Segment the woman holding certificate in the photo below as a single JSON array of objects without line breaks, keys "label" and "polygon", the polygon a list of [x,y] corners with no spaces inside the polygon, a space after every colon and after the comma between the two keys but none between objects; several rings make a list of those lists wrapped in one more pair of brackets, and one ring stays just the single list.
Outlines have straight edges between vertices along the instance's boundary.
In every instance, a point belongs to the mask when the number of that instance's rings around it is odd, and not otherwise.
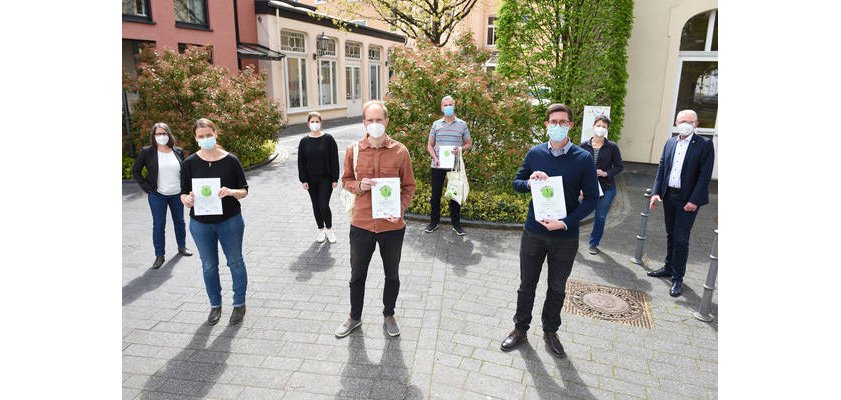
[{"label": "woman holding certificate", "polygon": [[331,243],[336,243],[336,237],[332,229],[332,215],[329,204],[332,191],[338,186],[339,170],[338,151],[336,142],[332,136],[321,132],[321,115],[317,112],[310,112],[307,121],[310,130],[309,134],[301,139],[298,148],[298,165],[299,179],[304,189],[308,191],[312,204],[314,215],[319,231],[315,241],[322,244],[326,239]]},{"label": "woman holding certificate", "polygon": [[615,177],[624,169],[618,144],[607,139],[610,119],[602,114],[595,119],[593,132],[594,136],[582,142],[581,147],[590,152],[594,159],[598,181],[603,193],[597,201],[592,231],[589,240],[589,254],[600,254],[598,246],[603,236],[606,217],[612,202],[617,194]]},{"label": "woman holding certificate", "polygon": [[355,164],[353,158],[353,145],[349,146],[345,156],[342,183],[344,190],[356,194],[349,233],[351,271],[350,285],[350,315],[334,332],[336,337],[345,337],[361,324],[366,279],[369,265],[377,244],[383,262],[385,281],[383,292],[383,313],[385,330],[389,336],[399,336],[400,330],[394,315],[400,285],[399,276],[399,265],[406,225],[403,216],[413,197],[416,187],[408,150],[404,145],[390,138],[385,132],[388,123],[387,108],[381,101],[373,100],[363,104],[363,123],[367,134],[358,142],[358,156]]},{"label": "woman holding certificate", "polygon": [[[161,121],[152,126],[151,133],[151,146],[144,146],[131,170],[133,177],[147,194],[153,220],[153,242],[156,258],[152,266],[153,269],[158,269],[163,265],[165,258],[165,232],[167,208],[169,208],[172,218],[179,255],[188,256],[193,255],[186,247],[186,233],[183,206],[179,200],[180,188],[180,173],[184,157],[183,149],[174,145],[174,139],[170,127]],[[147,172],[146,176],[141,175],[144,166]]]},{"label": "woman holding certificate", "polygon": [[220,320],[222,303],[221,286],[218,268],[218,245],[221,245],[231,272],[233,288],[233,311],[228,325],[235,325],[241,323],[246,312],[245,299],[247,283],[247,275],[242,253],[244,226],[239,200],[247,196],[248,188],[243,168],[237,157],[229,153],[216,144],[218,135],[215,124],[208,119],[200,118],[194,125],[195,138],[201,149],[185,159],[181,173],[181,202],[190,209],[190,231],[195,242],[202,262],[203,276],[211,307],[207,322],[213,326]]}]

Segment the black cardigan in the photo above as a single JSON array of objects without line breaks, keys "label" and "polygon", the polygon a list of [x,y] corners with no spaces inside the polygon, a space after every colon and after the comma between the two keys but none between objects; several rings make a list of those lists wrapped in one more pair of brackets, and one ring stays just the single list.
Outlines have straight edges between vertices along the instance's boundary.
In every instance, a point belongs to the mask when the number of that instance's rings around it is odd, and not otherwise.
[{"label": "black cardigan", "polygon": [[[598,159],[596,162],[596,169],[601,169],[607,173],[607,177],[598,177],[599,182],[603,190],[615,187],[615,176],[619,174],[624,168],[619,148],[616,143],[605,139],[603,145],[600,150]],[[591,144],[591,139],[586,139],[581,143],[581,147],[588,151],[595,159],[594,150]]]},{"label": "black cardigan", "polygon": [[[145,193],[149,193],[157,189],[158,161],[157,150],[157,146],[150,146],[143,147],[134,164],[131,170],[132,177],[136,180]],[[175,154],[179,164],[183,166],[184,156],[183,149],[175,145],[172,149]],[[142,175],[142,170],[145,165],[147,173],[145,179]]]}]

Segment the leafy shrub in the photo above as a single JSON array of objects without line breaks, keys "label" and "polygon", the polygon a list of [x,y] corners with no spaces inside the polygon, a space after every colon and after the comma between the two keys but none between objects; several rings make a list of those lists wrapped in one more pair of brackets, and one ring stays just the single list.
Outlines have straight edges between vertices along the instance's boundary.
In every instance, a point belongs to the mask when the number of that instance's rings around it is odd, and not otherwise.
[{"label": "leafy shrub", "polygon": [[244,154],[236,154],[244,166],[249,165],[254,165],[266,160],[271,154],[273,154],[276,148],[276,142],[273,140],[266,140],[262,145]]},{"label": "leafy shrub", "polygon": [[131,170],[135,162],[135,158],[129,157],[124,155],[122,158],[122,179],[132,179]]},{"label": "leafy shrub", "polygon": [[420,42],[417,48],[396,48],[392,56],[392,69],[396,74],[389,86],[388,104],[390,135],[407,147],[411,155],[416,180],[428,182],[430,177],[430,157],[426,151],[428,136],[432,123],[441,117],[440,100],[446,95],[454,96],[456,115],[468,124],[474,145],[464,158],[471,183],[471,190],[499,194],[512,192],[511,181],[529,148],[540,138],[535,136],[531,129],[538,121],[526,96],[526,86],[520,81],[509,80],[485,70],[483,65],[490,57],[490,53],[476,47],[469,33],[456,40],[458,50],[451,51]]},{"label": "leafy shrub", "polygon": [[[483,191],[476,191],[471,188],[466,204],[461,208],[461,218],[467,220],[475,220],[506,223],[524,223],[527,216],[530,197],[525,194],[515,193],[513,189],[508,192],[497,192],[489,190]],[[431,211],[431,187],[428,181],[416,180],[416,192],[407,212],[423,215],[430,215]],[[441,209],[442,217],[449,217],[449,211],[448,200],[442,196],[441,200]]]},{"label": "leafy shrub", "polygon": [[138,74],[135,78],[123,74],[123,85],[127,91],[137,93],[139,98],[133,105],[132,144],[137,149],[150,143],[149,130],[155,122],[166,122],[172,129],[177,143],[189,154],[198,150],[192,130],[195,120],[202,117],[208,118],[217,124],[219,135],[218,143],[239,157],[245,166],[265,160],[256,158],[257,154],[266,154],[265,142],[276,139],[278,133],[285,125],[277,103],[270,99],[266,91],[265,78],[249,68],[230,76],[225,68],[207,63],[210,49],[197,47],[188,49],[182,54],[168,48],[160,52],[154,49],[144,49],[139,57]]}]

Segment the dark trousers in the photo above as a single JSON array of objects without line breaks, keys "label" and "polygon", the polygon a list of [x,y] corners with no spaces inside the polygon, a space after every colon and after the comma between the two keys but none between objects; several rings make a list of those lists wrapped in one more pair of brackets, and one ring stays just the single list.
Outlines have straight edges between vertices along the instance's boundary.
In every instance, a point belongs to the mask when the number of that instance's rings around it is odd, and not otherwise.
[{"label": "dark trousers", "polygon": [[536,288],[541,272],[544,260],[548,262],[548,287],[542,313],[542,321],[543,331],[552,333],[557,332],[561,324],[560,314],[565,298],[565,284],[571,272],[575,256],[579,245],[577,237],[565,238],[556,238],[534,234],[524,230],[521,238],[520,259],[520,285],[518,291],[516,314],[513,319],[517,330],[524,332],[528,330],[532,318],[531,314],[534,302]]},{"label": "dark trousers", "polygon": [[[443,191],[443,186],[446,175],[450,170],[445,169],[431,168],[431,222],[437,224],[440,220],[440,214],[441,210],[440,201]],[[460,204],[452,200],[449,200],[449,209],[453,226],[460,226]]]},{"label": "dark trousers", "polygon": [[332,214],[329,205],[330,198],[332,193],[332,182],[329,180],[316,180],[308,182],[308,192],[312,201],[313,212],[317,225],[319,229],[332,227]]},{"label": "dark trousers", "polygon": [[665,260],[665,268],[672,273],[672,281],[682,281],[685,274],[688,253],[689,241],[691,230],[700,207],[693,212],[687,212],[683,210],[686,202],[680,191],[669,189],[663,199],[663,206],[667,239],[667,254]]},{"label": "dark trousers", "polygon": [[405,231],[405,227],[399,230],[376,233],[351,225],[349,237],[351,265],[350,296],[351,307],[350,316],[355,319],[361,319],[364,301],[365,285],[369,265],[376,246],[378,243],[383,262],[385,278],[383,293],[383,316],[393,316],[400,286],[399,275],[399,265],[402,251],[402,247]]}]

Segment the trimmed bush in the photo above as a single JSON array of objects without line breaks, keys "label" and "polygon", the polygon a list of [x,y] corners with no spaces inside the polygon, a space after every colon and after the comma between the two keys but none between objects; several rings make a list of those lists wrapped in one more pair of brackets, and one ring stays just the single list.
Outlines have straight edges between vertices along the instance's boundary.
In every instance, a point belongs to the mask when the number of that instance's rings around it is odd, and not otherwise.
[{"label": "trimmed bush", "polygon": [[[527,216],[530,195],[513,192],[513,188],[510,192],[476,191],[471,189],[466,203],[461,210],[461,218],[465,220],[474,220],[505,223],[524,223]],[[431,187],[428,181],[422,181],[416,180],[416,192],[407,212],[428,216],[431,212]],[[441,209],[442,221],[450,217],[448,200],[442,196],[441,201]]]},{"label": "trimmed bush", "polygon": [[123,85],[127,91],[137,93],[139,97],[132,107],[132,145],[137,149],[150,143],[149,129],[156,122],[165,122],[172,128],[177,144],[185,149],[185,153],[189,154],[198,150],[192,130],[195,120],[202,117],[208,118],[216,124],[219,130],[218,144],[239,157],[244,167],[264,161],[271,151],[267,151],[266,142],[275,140],[279,131],[285,127],[278,104],[270,99],[266,91],[264,76],[256,73],[250,67],[232,76],[225,68],[207,63],[210,49],[196,47],[188,49],[182,54],[168,48],[160,52],[154,49],[144,49],[139,57],[138,74],[135,78],[123,74]]}]

